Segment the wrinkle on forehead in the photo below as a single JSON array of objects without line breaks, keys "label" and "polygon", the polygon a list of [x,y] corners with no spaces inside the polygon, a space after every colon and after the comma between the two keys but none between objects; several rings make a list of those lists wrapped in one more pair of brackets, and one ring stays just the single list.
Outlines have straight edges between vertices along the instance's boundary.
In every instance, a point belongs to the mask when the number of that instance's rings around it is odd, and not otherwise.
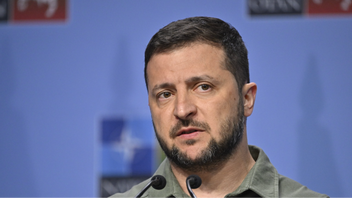
[{"label": "wrinkle on forehead", "polygon": [[[148,83],[148,90],[152,91],[153,90],[158,87],[165,87],[168,83],[167,79],[174,77],[173,73],[178,72],[184,73],[184,75],[180,75],[181,78],[188,78],[186,79],[178,79],[177,82],[195,81],[197,77],[199,81],[200,80],[197,75],[202,76],[202,70],[194,71],[190,71],[193,69],[188,62],[191,61],[191,65],[193,64],[197,65],[201,64],[207,67],[216,67],[215,65],[211,64],[212,60],[216,60],[220,61],[214,64],[221,66],[219,67],[224,70],[228,70],[225,65],[225,61],[226,57],[225,53],[222,47],[200,42],[195,42],[184,46],[167,51],[159,53],[154,54],[151,58],[149,62],[147,67]],[[157,85],[151,84],[153,80],[153,74],[158,76],[159,81]],[[209,46],[211,50],[210,54],[206,57],[201,58],[198,53],[209,53]],[[170,73],[166,74],[160,72],[160,69],[165,69],[167,68]],[[195,76],[188,77],[186,76],[191,73],[194,73]],[[159,59],[158,60],[157,64],[155,64],[155,58]],[[198,57],[197,59],[193,59],[189,57]],[[198,48],[198,46],[203,46],[202,48]],[[189,52],[185,54],[185,50]],[[165,79],[164,83],[161,79]],[[203,47],[208,46],[205,48]],[[170,75],[172,76],[165,76]]]}]

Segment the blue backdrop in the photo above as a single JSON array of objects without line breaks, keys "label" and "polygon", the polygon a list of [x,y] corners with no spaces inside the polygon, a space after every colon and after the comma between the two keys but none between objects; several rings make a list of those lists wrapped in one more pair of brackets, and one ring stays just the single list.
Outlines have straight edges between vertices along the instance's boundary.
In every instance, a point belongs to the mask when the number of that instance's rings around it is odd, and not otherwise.
[{"label": "blue backdrop", "polygon": [[349,91],[352,84],[352,15],[335,16],[331,15],[311,17],[295,16],[249,17],[246,1],[232,0],[215,1],[209,0],[194,0],[165,1],[159,0],[139,1],[89,0],[69,2],[69,20],[63,23],[0,24],[0,196],[38,196],[73,197],[80,196],[91,197],[99,195],[99,179],[104,169],[101,163],[102,157],[101,132],[102,120],[113,117],[129,120],[127,124],[133,125],[133,120],[140,121],[135,131],[144,128],[151,136],[147,137],[150,144],[155,143],[151,126],[149,109],[147,103],[147,94],[143,78],[144,50],[151,36],[162,27],[172,21],[192,16],[207,16],[218,17],[230,23],[239,30],[248,48],[251,78],[259,87],[253,115],[247,119],[249,143],[262,147],[280,173],[296,180],[314,190],[334,196],[352,196],[352,159],[351,155],[352,127],[352,95]]}]

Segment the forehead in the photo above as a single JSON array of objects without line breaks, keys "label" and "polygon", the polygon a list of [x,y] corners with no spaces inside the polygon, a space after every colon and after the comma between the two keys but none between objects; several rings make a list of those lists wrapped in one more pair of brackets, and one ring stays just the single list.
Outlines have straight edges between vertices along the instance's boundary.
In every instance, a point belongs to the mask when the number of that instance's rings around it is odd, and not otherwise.
[{"label": "forehead", "polygon": [[174,49],[170,51],[159,53],[153,55],[147,65],[146,73],[148,77],[148,85],[158,79],[164,78],[168,79],[172,79],[176,75],[184,76],[185,77],[191,75],[200,75],[206,73],[210,73],[222,70],[226,70],[225,63],[225,55],[224,50],[220,47],[203,43],[192,43],[192,44],[185,46],[181,48]]}]

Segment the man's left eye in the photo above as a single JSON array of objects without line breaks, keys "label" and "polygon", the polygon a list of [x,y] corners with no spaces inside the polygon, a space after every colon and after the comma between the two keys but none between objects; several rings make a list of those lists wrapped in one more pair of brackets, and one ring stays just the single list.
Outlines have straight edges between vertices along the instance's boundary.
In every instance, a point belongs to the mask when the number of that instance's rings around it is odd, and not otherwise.
[{"label": "man's left eye", "polygon": [[210,89],[212,87],[210,85],[206,84],[202,84],[197,87],[203,91],[206,91]]}]

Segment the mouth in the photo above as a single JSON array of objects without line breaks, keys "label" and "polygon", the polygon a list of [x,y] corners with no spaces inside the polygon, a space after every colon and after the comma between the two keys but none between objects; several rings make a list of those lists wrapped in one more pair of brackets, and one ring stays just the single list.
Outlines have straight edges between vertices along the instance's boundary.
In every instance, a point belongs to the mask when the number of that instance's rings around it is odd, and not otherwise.
[{"label": "mouth", "polygon": [[198,132],[203,132],[204,130],[197,128],[193,128],[194,127],[190,128],[184,128],[180,130],[176,133],[176,137],[184,135],[186,135]]}]

